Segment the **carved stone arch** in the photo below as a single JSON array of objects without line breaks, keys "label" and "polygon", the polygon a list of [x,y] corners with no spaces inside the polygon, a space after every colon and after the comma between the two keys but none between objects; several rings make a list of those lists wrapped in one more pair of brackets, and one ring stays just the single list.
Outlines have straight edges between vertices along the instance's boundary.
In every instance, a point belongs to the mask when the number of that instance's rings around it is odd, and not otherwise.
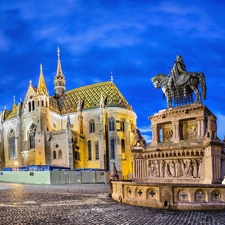
[{"label": "carved stone arch", "polygon": [[142,198],[143,194],[143,188],[139,187],[135,187],[135,197],[138,198]]},{"label": "carved stone arch", "polygon": [[26,161],[28,162],[26,164],[28,165],[26,166],[33,165],[35,164],[35,156],[32,154],[30,154],[27,159]]},{"label": "carved stone arch", "polygon": [[222,197],[221,199],[222,195],[222,194],[220,190],[216,189],[212,191],[211,194],[211,201],[214,202],[221,202],[221,201]]},{"label": "carved stone arch", "polygon": [[206,200],[206,192],[202,189],[197,189],[194,194],[194,201],[197,202],[205,202]]},{"label": "carved stone arch", "polygon": [[180,189],[177,193],[177,197],[178,201],[183,202],[190,202],[191,193],[190,195],[190,193],[187,189],[184,188]]},{"label": "carved stone arch", "polygon": [[158,192],[155,188],[149,187],[146,191],[146,195],[147,199],[154,200],[157,198],[158,194]]},{"label": "carved stone arch", "polygon": [[125,192],[127,197],[131,197],[133,192],[133,188],[129,186],[126,187],[126,192]]}]

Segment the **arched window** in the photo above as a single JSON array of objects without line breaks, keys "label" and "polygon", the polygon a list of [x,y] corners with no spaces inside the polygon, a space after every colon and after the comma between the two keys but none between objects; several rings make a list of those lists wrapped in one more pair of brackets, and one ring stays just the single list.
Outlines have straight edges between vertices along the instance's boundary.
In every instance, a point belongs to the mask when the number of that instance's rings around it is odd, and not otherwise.
[{"label": "arched window", "polygon": [[42,99],[41,104],[42,108],[44,105],[44,101]]},{"label": "arched window", "polygon": [[94,120],[90,120],[92,121],[89,121],[89,133],[94,133],[95,131],[95,124]]},{"label": "arched window", "polygon": [[31,102],[28,103],[29,107],[29,112],[31,112]]},{"label": "arched window", "polygon": [[92,155],[91,142],[92,141],[88,140],[88,160],[92,160]]},{"label": "arched window", "polygon": [[111,159],[115,159],[115,139],[111,139],[110,142],[110,149],[111,155]]},{"label": "arched window", "polygon": [[99,142],[97,139],[95,142],[95,159],[98,160],[99,160]]},{"label": "arched window", "polygon": [[62,150],[59,150],[58,153],[58,158],[61,159],[62,159]]},{"label": "arched window", "polygon": [[56,151],[54,149],[53,154],[53,159],[56,159]]},{"label": "arched window", "polygon": [[39,100],[38,102],[38,107],[39,105]]},{"label": "arched window", "polygon": [[35,108],[35,103],[36,102],[32,101],[32,109],[34,112]]},{"label": "arched window", "polygon": [[113,117],[109,118],[109,131],[115,131],[115,121]]},{"label": "arched window", "polygon": [[9,144],[9,159],[14,159],[16,158],[15,143],[15,133],[13,129],[11,129],[9,133],[9,140],[8,138]]},{"label": "arched window", "polygon": [[123,117],[120,121],[120,131],[125,131],[125,119]]},{"label": "arched window", "polygon": [[125,140],[123,139],[122,138],[121,143],[122,155],[122,159],[125,159],[126,158],[125,151]]},{"label": "arched window", "polygon": [[36,148],[35,147],[35,141],[36,127],[34,124],[32,124],[29,131],[29,135],[30,145],[30,149]]}]

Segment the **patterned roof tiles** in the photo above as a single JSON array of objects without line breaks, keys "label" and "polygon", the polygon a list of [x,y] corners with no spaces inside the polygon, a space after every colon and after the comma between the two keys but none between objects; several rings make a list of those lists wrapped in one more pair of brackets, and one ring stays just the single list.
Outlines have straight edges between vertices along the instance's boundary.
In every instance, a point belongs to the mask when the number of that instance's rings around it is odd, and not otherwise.
[{"label": "patterned roof tiles", "polygon": [[102,95],[105,101],[106,106],[109,107],[119,107],[126,108],[132,111],[132,107],[131,107],[113,82],[109,81],[110,82],[103,82],[82,87],[71,90],[66,92],[58,99],[57,100],[53,97],[50,98],[49,106],[51,110],[63,114],[67,114],[65,113],[77,111],[77,108],[79,100],[83,104],[83,108],[84,110],[96,108],[99,108],[100,100]]}]

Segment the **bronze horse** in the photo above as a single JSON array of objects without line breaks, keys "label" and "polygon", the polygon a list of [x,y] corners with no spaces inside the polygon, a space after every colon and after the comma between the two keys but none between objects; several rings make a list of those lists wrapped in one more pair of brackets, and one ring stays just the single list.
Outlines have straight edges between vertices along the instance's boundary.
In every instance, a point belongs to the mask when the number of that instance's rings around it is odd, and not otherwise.
[{"label": "bronze horse", "polygon": [[[199,90],[198,89],[199,84],[201,84],[203,99],[206,99],[206,86],[205,77],[203,73],[199,72],[188,72],[190,73],[186,73],[191,77],[182,85],[177,87],[175,86],[170,86],[169,83],[170,76],[168,76],[165,74],[158,74],[150,80],[154,83],[153,84],[156,89],[162,88],[162,92],[165,94],[167,101],[167,107],[170,108],[172,107],[172,100],[175,100],[175,98],[183,98],[189,95],[193,92],[195,93],[196,97],[196,102],[198,103],[202,103],[202,98]],[[181,90],[182,94],[178,94]]]}]

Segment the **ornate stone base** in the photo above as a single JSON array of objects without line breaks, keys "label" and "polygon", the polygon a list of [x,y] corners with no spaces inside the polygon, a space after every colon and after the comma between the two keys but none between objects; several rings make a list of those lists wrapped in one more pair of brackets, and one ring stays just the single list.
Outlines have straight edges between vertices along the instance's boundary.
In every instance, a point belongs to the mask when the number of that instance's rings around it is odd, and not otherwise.
[{"label": "ornate stone base", "polygon": [[178,184],[159,184],[155,183],[155,184],[144,183],[140,184],[133,182],[128,182],[112,181],[112,198],[117,201],[133,205],[140,206],[169,209],[178,210],[220,210],[225,209],[225,185],[216,185],[184,184],[186,185]]}]

